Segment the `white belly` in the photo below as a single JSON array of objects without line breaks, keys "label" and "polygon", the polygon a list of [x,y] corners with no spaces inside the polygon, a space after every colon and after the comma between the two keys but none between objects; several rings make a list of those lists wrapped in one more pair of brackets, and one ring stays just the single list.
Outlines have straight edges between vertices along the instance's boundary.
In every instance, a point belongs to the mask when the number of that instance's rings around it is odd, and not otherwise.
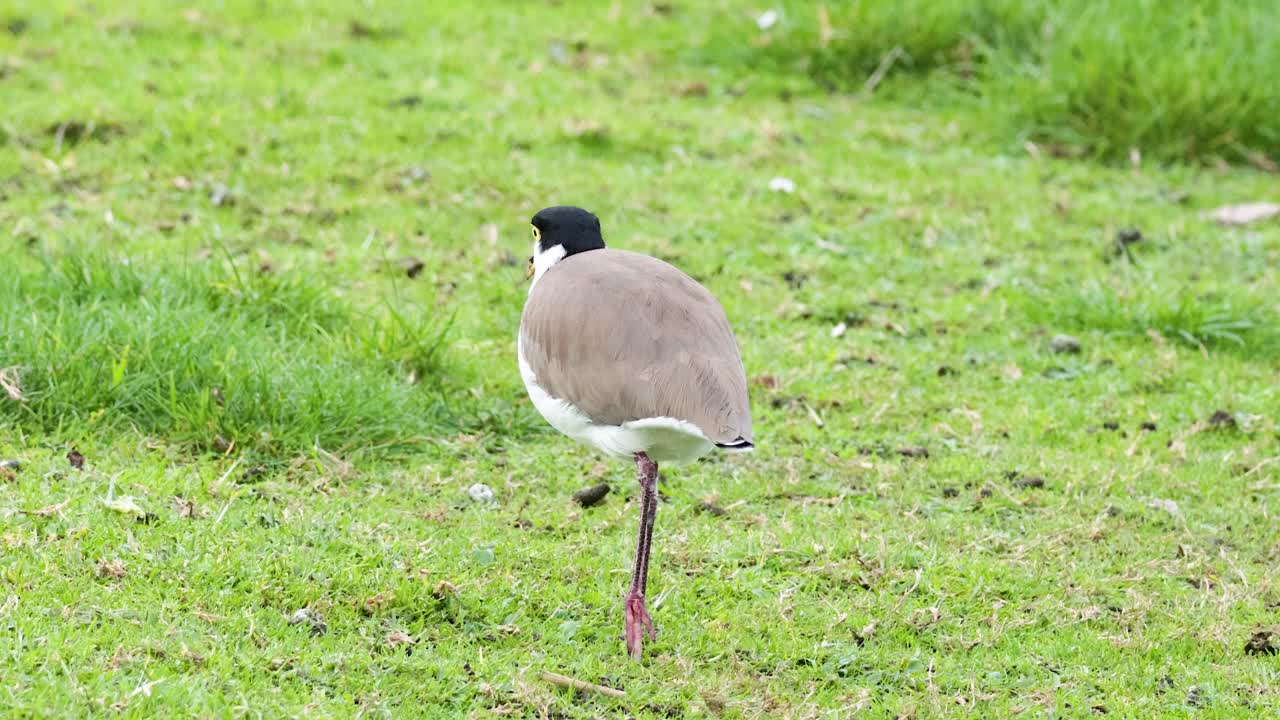
[{"label": "white belly", "polygon": [[616,425],[597,424],[566,400],[552,397],[537,384],[535,375],[525,359],[521,345],[518,340],[518,360],[520,372],[531,401],[543,417],[560,432],[607,455],[628,460],[641,451],[659,463],[688,463],[707,454],[715,445],[694,425],[686,421],[668,417],[645,418]]}]

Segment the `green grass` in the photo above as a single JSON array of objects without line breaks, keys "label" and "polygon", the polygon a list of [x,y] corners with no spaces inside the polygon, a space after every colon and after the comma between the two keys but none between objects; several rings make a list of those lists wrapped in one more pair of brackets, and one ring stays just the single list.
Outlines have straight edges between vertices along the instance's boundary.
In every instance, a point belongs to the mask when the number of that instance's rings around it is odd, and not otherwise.
[{"label": "green grass", "polygon": [[[829,3],[825,32],[813,3],[788,3],[784,22],[762,35],[745,23],[723,27],[726,44],[746,48],[750,34],[766,40],[759,62],[805,72],[829,87],[860,90],[880,71],[886,79],[882,92],[905,93],[913,100],[965,97],[992,117],[997,135],[1013,146],[1029,140],[1063,153],[1082,153],[1128,164],[1134,155],[1162,162],[1209,161],[1250,163],[1274,169],[1280,150],[1280,92],[1268,77],[1280,58],[1280,10],[1266,1],[1177,3],[1063,0],[1016,2],[1006,0],[915,0],[907,2]],[[894,79],[932,76],[930,84],[895,87]]]},{"label": "green grass", "polygon": [[[1,51],[0,368],[18,368],[21,403],[0,389],[0,458],[22,462],[0,476],[0,716],[257,717],[1060,717],[1257,718],[1280,711],[1278,657],[1243,652],[1251,635],[1280,623],[1279,411],[1280,226],[1219,227],[1203,218],[1216,205],[1276,198],[1271,174],[1200,166],[1120,168],[1009,149],[981,112],[936,71],[917,87],[938,92],[929,105],[842,96],[753,44],[753,15],[730,3],[502,3],[481,8],[414,4],[270,6],[244,0],[185,11],[160,2],[19,4],[1,11]],[[606,463],[549,430],[525,399],[514,357],[530,216],[542,206],[570,201],[599,212],[609,244],[669,258],[721,297],[745,350],[759,450],[664,471],[650,592],[661,634],[640,665],[627,660],[617,635],[637,518],[630,468]],[[570,693],[539,681],[543,669],[626,689],[625,701]],[[570,493],[605,479],[616,490],[597,508],[576,508]],[[1144,239],[1117,256],[1117,229],[1139,228]],[[472,503],[465,489],[478,482],[495,489],[493,505]],[[1056,333],[1076,335],[1080,353],[1052,353]],[[795,194],[767,190],[778,175],[796,181]],[[88,460],[77,470],[65,458],[72,445]]]},{"label": "green grass", "polygon": [[278,459],[317,445],[344,452],[426,438],[453,426],[434,374],[448,324],[417,314],[411,319],[387,305],[358,313],[341,306],[320,282],[299,273],[279,274],[212,260],[156,270],[161,261],[123,261],[99,255],[70,254],[27,270],[15,269],[0,284],[0,303],[11,309],[0,317],[0,367],[6,367],[23,400],[12,407],[19,429],[72,436],[126,430],[165,437],[196,448],[225,452],[236,447]]},{"label": "green grass", "polygon": [[1095,281],[1082,288],[1063,287],[1029,294],[1026,303],[1029,317],[1046,325],[1063,329],[1104,331],[1134,338],[1146,336],[1161,337],[1206,350],[1243,353],[1264,361],[1280,358],[1280,326],[1274,313],[1259,299],[1240,299],[1230,292],[1196,295],[1188,288],[1164,288],[1159,279],[1137,274],[1110,280],[1121,288],[1115,289]]}]

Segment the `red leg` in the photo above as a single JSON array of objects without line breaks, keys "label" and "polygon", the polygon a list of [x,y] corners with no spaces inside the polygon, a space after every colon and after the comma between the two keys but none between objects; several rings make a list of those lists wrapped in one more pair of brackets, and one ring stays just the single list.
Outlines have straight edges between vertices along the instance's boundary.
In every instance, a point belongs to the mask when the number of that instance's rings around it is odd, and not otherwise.
[{"label": "red leg", "polygon": [[646,586],[651,542],[657,503],[656,487],[658,464],[642,452],[636,454],[637,477],[641,488],[641,515],[634,569],[630,589],[624,599],[625,615],[625,638],[628,651],[635,660],[641,659],[643,639],[647,636],[651,641],[655,635],[653,624],[645,606],[644,595]]}]

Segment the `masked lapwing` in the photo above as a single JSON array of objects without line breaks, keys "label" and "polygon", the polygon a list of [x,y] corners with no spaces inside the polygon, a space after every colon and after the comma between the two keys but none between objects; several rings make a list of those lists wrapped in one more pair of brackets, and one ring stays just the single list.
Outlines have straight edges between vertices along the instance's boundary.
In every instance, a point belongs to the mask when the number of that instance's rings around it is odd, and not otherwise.
[{"label": "masked lapwing", "polygon": [[746,380],[737,342],[719,302],[708,290],[674,266],[643,254],[606,248],[597,216],[578,207],[559,206],[543,209],[532,218],[533,250],[527,271],[532,280],[521,321],[518,339],[518,366],[531,401],[544,418],[559,431],[611,457],[635,462],[639,484],[641,517],[631,584],[624,598],[626,649],[639,660],[644,637],[654,637],[653,625],[645,606],[645,589],[657,501],[658,464],[694,461],[715,449],[741,452],[753,449],[751,419]]}]

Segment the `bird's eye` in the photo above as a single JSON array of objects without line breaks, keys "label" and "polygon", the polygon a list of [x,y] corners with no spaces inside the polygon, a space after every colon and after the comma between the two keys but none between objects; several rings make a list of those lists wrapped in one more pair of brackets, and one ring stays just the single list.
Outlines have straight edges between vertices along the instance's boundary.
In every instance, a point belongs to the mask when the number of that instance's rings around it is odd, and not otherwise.
[{"label": "bird's eye", "polygon": [[531,226],[532,230],[532,236],[535,242],[540,242],[541,236],[540,229],[536,226]]}]

